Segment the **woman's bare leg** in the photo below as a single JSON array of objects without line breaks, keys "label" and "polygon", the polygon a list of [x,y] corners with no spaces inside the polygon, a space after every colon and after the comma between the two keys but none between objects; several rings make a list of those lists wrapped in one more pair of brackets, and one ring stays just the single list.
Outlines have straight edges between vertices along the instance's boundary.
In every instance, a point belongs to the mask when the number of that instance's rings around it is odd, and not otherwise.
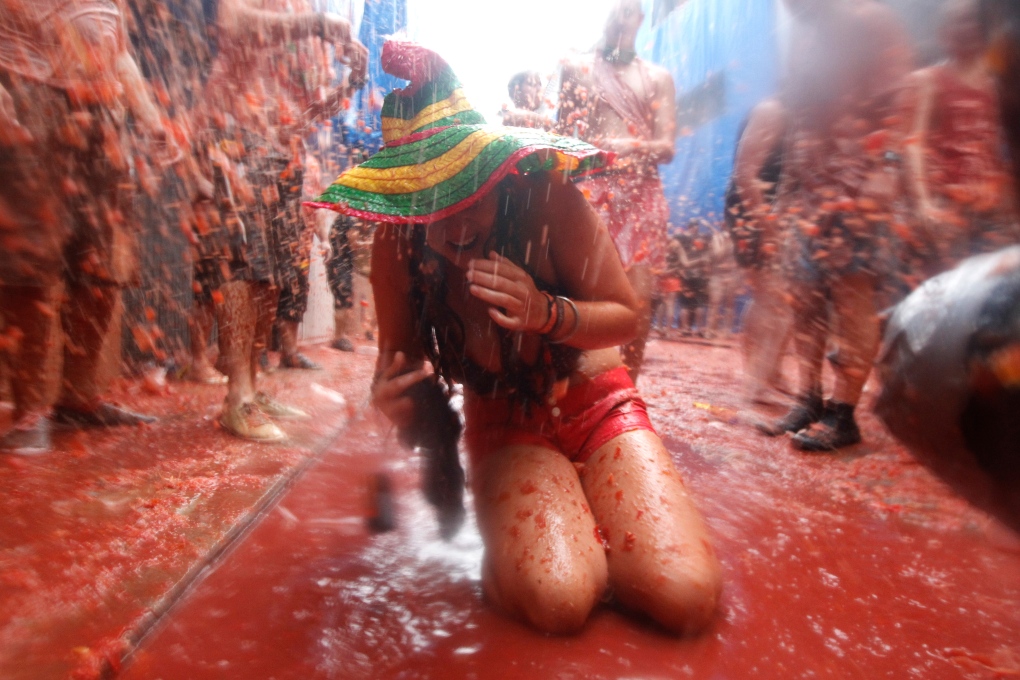
[{"label": "woman's bare leg", "polygon": [[597,450],[585,465],[580,479],[595,517],[608,543],[609,582],[617,597],[626,605],[644,612],[670,630],[681,634],[697,632],[713,619],[721,589],[721,572],[704,523],[660,439],[651,431],[639,430],[620,435]]},{"label": "woman's bare leg", "polygon": [[553,633],[570,633],[581,628],[606,587],[607,573],[605,551],[596,536],[596,526],[574,467],[561,453],[537,446],[519,445],[491,452],[472,470],[479,525],[485,546],[485,564],[483,584],[487,597],[511,615],[524,619],[540,630]]}]

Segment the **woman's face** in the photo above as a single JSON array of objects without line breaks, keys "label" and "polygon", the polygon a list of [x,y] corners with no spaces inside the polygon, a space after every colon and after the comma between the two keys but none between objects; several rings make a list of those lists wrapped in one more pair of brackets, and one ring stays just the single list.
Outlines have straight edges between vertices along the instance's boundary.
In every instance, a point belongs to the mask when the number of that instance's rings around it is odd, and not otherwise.
[{"label": "woman's face", "polygon": [[492,231],[498,206],[498,192],[493,190],[489,192],[472,206],[450,216],[426,225],[426,242],[431,249],[460,267],[466,267],[471,258],[485,258],[484,248]]}]

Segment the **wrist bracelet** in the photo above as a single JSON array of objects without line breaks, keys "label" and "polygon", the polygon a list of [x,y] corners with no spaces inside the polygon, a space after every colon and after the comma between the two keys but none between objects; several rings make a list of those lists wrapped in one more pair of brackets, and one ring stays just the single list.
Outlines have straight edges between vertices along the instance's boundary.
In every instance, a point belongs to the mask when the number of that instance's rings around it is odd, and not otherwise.
[{"label": "wrist bracelet", "polygon": [[[550,342],[554,344],[562,343],[574,336],[579,329],[580,321],[579,311],[574,301],[567,297],[561,296],[557,296],[556,300],[561,310],[561,317],[566,315],[562,314],[564,302],[572,308],[574,315],[574,320],[570,330],[564,337],[557,339],[552,339],[552,334],[550,334]],[[562,324],[562,318],[559,323]]]},{"label": "wrist bracelet", "polygon": [[316,36],[321,39],[325,40],[325,14],[320,12],[321,13],[316,13]]},{"label": "wrist bracelet", "polygon": [[553,296],[547,293],[543,292],[543,296],[547,299],[547,322],[536,331],[538,334],[543,335],[550,333],[555,326],[557,322],[556,306],[555,305]]},{"label": "wrist bracelet", "polygon": [[565,315],[565,311],[561,297],[557,296],[555,298],[556,315],[557,317],[556,322],[553,327],[546,335],[551,341],[559,331],[563,323]]}]

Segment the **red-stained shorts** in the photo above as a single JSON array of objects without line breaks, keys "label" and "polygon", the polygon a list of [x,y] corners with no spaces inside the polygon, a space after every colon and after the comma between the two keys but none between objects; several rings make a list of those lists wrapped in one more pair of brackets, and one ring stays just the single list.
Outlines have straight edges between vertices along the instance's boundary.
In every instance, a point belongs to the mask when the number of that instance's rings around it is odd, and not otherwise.
[{"label": "red-stained shorts", "polygon": [[541,446],[558,450],[575,462],[584,462],[603,445],[621,434],[637,430],[655,431],[648,417],[646,405],[623,366],[603,373],[591,380],[570,387],[563,397],[545,404],[533,405],[528,412],[504,398],[484,398],[467,393],[464,409],[466,424],[464,438],[472,462],[477,463],[484,455],[506,446],[524,444]]}]

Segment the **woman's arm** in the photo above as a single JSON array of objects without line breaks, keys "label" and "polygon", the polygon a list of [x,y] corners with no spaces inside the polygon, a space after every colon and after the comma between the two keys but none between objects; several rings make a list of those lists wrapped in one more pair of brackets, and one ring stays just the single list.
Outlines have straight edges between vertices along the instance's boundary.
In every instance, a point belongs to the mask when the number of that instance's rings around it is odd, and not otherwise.
[{"label": "woman's arm", "polygon": [[408,270],[409,243],[403,231],[407,228],[394,225],[381,225],[375,232],[372,248],[371,282],[377,313],[379,352],[372,389],[373,403],[399,428],[406,428],[413,422],[415,404],[405,393],[408,388],[431,375],[431,371],[425,365],[423,353],[415,333],[409,300],[411,291],[411,282]]},{"label": "woman's arm", "polygon": [[[539,211],[541,222],[549,225],[543,232],[543,242],[531,244],[531,252],[547,251],[557,279],[574,305],[566,303],[556,306],[564,314],[550,338],[581,349],[597,349],[617,346],[630,341],[636,334],[639,302],[625,274],[617,252],[606,229],[581,193],[560,174],[549,173],[533,189],[533,195],[548,195],[547,203]],[[488,259],[472,261],[467,275],[472,294],[491,305],[490,316],[499,325],[510,330],[540,333],[549,321],[546,298],[538,290],[530,276],[519,267],[495,254]]]}]

